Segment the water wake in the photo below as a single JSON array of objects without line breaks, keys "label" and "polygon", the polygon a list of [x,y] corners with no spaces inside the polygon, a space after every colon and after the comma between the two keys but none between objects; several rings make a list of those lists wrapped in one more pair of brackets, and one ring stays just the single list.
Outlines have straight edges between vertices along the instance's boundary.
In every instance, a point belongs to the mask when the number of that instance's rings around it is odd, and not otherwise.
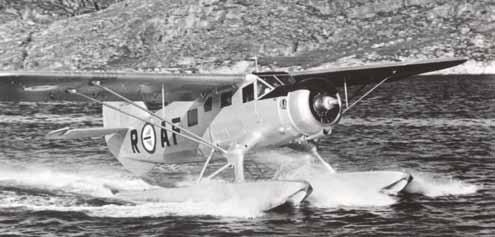
[{"label": "water wake", "polygon": [[364,183],[359,179],[344,175],[340,173],[333,174],[319,163],[314,163],[307,154],[281,151],[271,151],[263,153],[258,157],[267,157],[269,161],[275,163],[280,162],[281,166],[280,170],[276,174],[278,180],[304,180],[310,183],[313,188],[313,192],[307,199],[312,206],[324,208],[347,207],[367,207],[388,206],[396,203],[396,198],[381,192],[375,186],[371,186]]},{"label": "water wake", "polygon": [[424,195],[430,197],[435,197],[455,195],[464,195],[471,194],[477,192],[479,188],[477,185],[466,183],[460,180],[456,180],[452,178],[436,176],[432,174],[417,172],[411,172],[414,178],[412,182],[408,186],[405,191],[409,193],[415,193]]},{"label": "water wake", "polygon": [[176,216],[219,216],[230,217],[251,218],[264,215],[262,211],[246,207],[243,203],[236,203],[235,199],[225,202],[220,203],[202,202],[158,203],[155,202],[143,203],[132,205],[108,204],[99,206],[89,205],[81,205],[59,198],[34,199],[33,197],[13,198],[5,199],[0,195],[4,201],[0,206],[0,208],[19,208],[34,211],[49,211],[72,212],[81,212],[90,216],[99,217],[128,218],[126,217],[153,217]]},{"label": "water wake", "polygon": [[99,170],[99,172],[89,172],[71,173],[63,171],[57,171],[44,168],[24,168],[4,167],[0,169],[0,181],[3,185],[16,186],[14,185],[32,187],[39,189],[54,191],[62,190],[69,193],[76,193],[100,197],[112,197],[112,190],[107,187],[112,187],[129,190],[136,190],[150,188],[151,186],[140,179],[121,172],[117,172],[114,170]]},{"label": "water wake", "polygon": [[133,217],[183,215],[207,215],[249,218],[263,215],[263,200],[249,199],[239,195],[224,195],[221,202],[210,201],[210,197],[221,194],[206,194],[203,201],[201,197],[194,196],[194,200],[187,198],[170,202],[143,201],[135,202],[120,199],[113,191],[138,193],[158,188],[144,182],[138,178],[130,176],[126,173],[113,170],[98,170],[98,172],[72,173],[51,170],[44,168],[26,168],[2,167],[0,171],[0,209],[16,208],[34,211],[61,211],[66,212],[71,211],[84,213],[90,216],[107,217]]},{"label": "water wake", "polygon": [[385,171],[381,172],[353,172],[349,173],[343,172],[332,174],[320,164],[312,162],[310,158],[305,154],[290,152],[280,151],[272,151],[263,153],[263,156],[269,157],[270,161],[275,163],[279,162],[281,167],[277,175],[277,179],[300,180],[304,180],[309,182],[313,188],[313,192],[307,199],[313,206],[329,208],[342,207],[365,207],[388,206],[397,202],[397,197],[386,194],[380,189],[387,185],[387,182],[392,182],[400,178],[400,173],[408,173],[412,175],[413,180],[403,191],[410,193],[416,193],[431,197],[435,197],[451,195],[462,195],[474,193],[478,190],[478,186],[450,178],[444,178],[425,173],[412,171],[402,172]]},{"label": "water wake", "polygon": [[307,199],[310,203],[313,206],[321,208],[352,207],[370,207],[389,206],[396,203],[396,198],[381,192],[374,186],[369,186],[361,182],[362,180],[353,179],[348,176],[338,174],[332,174],[323,167],[312,165],[306,165],[290,172],[286,174],[281,178],[286,179],[297,179],[309,181],[313,188],[313,192]]},{"label": "water wake", "polygon": [[[253,193],[252,198],[241,195],[233,195],[220,186],[209,185],[213,187],[209,193],[201,184],[196,187],[202,195],[194,195],[194,199],[183,195],[185,199],[166,202],[141,200],[137,202],[122,201],[113,191],[117,189],[121,192],[133,192],[137,194],[157,188],[135,177],[131,176],[124,172],[100,169],[92,172],[80,172],[72,173],[41,168],[20,168],[3,166],[0,170],[0,209],[17,208],[38,211],[46,210],[68,212],[72,211],[85,213],[90,216],[105,217],[143,217],[148,216],[155,217],[177,215],[206,215],[248,218],[257,217],[263,215],[263,204],[269,196],[265,195],[254,186],[249,190],[245,190],[241,193]],[[304,155],[290,154],[290,159],[298,159],[300,162],[289,162],[292,166],[283,168],[277,175],[278,180],[306,180],[313,186],[313,192],[307,199],[311,206],[322,208],[359,208],[391,206],[399,200],[396,196],[387,195],[379,190],[383,185],[378,177],[374,180],[357,175],[347,175],[343,172],[335,174],[331,173],[321,165],[312,162]],[[407,187],[405,191],[409,193],[416,193],[431,197],[436,197],[450,195],[462,195],[474,193],[478,190],[478,186],[449,178],[438,177],[430,174],[412,171],[413,180]],[[287,154],[269,152],[271,160],[286,161]],[[393,177],[387,172],[386,179]],[[221,197],[221,201],[215,201],[217,197]]]}]

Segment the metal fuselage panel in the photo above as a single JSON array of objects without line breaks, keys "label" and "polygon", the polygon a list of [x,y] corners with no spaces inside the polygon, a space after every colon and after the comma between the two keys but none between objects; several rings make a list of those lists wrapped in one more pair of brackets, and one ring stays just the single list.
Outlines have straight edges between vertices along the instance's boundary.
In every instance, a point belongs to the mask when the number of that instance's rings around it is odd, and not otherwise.
[{"label": "metal fuselage panel", "polygon": [[[260,83],[255,75],[248,75],[245,82],[236,89],[232,89],[231,105],[222,105],[222,94],[229,90],[209,94],[194,101],[185,102],[175,101],[155,113],[157,115],[194,133],[199,135],[205,140],[218,145],[227,150],[231,149],[237,146],[243,146],[245,150],[253,151],[266,148],[284,145],[303,135],[309,135],[300,129],[300,117],[307,119],[312,127],[311,133],[319,132],[322,128],[318,122],[313,120],[306,115],[301,116],[297,113],[308,113],[309,109],[299,108],[306,106],[309,93],[299,92],[298,97],[294,94],[266,99],[258,100],[259,89],[257,83]],[[131,159],[154,163],[182,163],[203,161],[212,148],[202,145],[181,136],[132,118],[127,126],[131,128],[123,139],[120,151],[116,156],[124,156]],[[243,88],[251,85],[254,89],[254,98],[249,101],[243,101]],[[166,127],[184,133],[175,127],[158,120],[148,115],[144,116],[157,124],[161,124]],[[211,97],[211,109],[207,109],[205,103]],[[106,127],[111,127],[111,124],[105,124]]]}]

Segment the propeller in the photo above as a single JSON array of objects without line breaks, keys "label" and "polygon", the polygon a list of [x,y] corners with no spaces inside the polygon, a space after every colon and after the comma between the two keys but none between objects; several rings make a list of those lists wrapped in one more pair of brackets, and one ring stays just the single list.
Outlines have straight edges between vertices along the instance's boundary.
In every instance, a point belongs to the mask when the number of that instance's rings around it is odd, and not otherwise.
[{"label": "propeller", "polygon": [[311,109],[315,117],[323,124],[328,125],[334,124],[340,120],[342,109],[342,105],[340,97],[338,93],[333,94],[333,95],[327,92],[316,92],[311,97]]}]

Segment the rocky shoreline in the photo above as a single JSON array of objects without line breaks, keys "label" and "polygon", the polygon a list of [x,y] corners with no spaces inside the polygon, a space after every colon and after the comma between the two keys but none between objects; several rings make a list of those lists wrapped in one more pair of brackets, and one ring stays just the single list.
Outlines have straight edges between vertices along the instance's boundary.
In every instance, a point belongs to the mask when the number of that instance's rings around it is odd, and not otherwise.
[{"label": "rocky shoreline", "polygon": [[53,70],[129,70],[164,71],[177,70],[208,71],[230,68],[237,70],[252,70],[252,63],[246,63],[257,55],[259,63],[273,68],[291,66],[306,68],[334,62],[344,64],[348,61],[369,62],[394,61],[441,57],[462,56],[478,62],[495,62],[495,2],[488,0],[465,0],[455,1],[433,0],[383,0],[325,1],[321,0],[287,1],[205,0],[201,1],[185,0],[170,1],[156,0],[131,1],[77,0],[48,1],[16,0],[2,0],[0,4],[0,70],[38,69]]}]

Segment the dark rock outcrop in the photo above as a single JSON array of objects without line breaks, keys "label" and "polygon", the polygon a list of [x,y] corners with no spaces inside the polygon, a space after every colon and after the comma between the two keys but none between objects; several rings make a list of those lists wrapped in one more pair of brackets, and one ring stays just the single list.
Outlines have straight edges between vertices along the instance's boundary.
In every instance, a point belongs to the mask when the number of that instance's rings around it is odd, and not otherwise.
[{"label": "dark rock outcrop", "polygon": [[[276,66],[296,65],[308,67],[350,56],[362,61],[398,60],[402,58],[428,58],[444,56],[464,56],[480,61],[493,61],[495,56],[495,2],[488,0],[463,0],[455,1],[433,0],[364,0],[348,1],[344,0],[260,1],[232,0],[176,0],[108,1],[86,0],[45,1],[56,5],[47,7],[34,1],[4,1],[0,8],[0,69],[110,70],[164,70],[168,68],[189,68],[209,70],[259,56],[261,63]],[[296,56],[291,58],[278,56]]]}]

